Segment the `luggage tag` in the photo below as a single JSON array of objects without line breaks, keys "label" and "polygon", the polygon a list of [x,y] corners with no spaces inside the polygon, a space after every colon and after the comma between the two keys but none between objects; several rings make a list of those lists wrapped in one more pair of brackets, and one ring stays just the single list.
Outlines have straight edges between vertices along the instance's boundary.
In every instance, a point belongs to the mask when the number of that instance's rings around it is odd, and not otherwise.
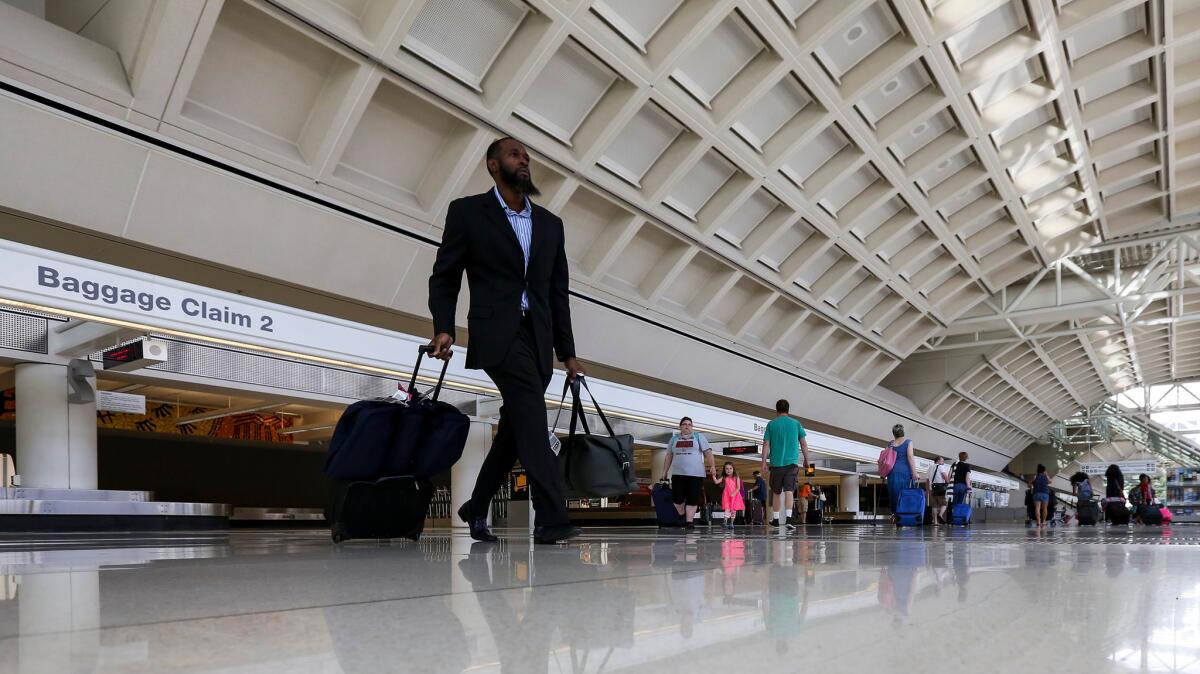
[{"label": "luggage tag", "polygon": [[555,432],[560,418],[565,401],[565,397],[569,386],[569,382],[564,382],[564,389],[555,418],[554,425],[548,429],[548,438],[549,446],[552,452],[556,457],[560,455],[562,448],[562,444]]}]

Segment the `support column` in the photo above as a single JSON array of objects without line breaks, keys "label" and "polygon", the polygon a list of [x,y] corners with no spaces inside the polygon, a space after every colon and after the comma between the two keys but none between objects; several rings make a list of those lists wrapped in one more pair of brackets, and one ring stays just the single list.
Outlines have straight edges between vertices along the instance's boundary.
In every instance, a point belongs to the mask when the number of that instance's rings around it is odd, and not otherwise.
[{"label": "support column", "polygon": [[[457,515],[458,508],[471,497],[475,482],[492,442],[492,426],[489,422],[472,419],[465,447],[462,456],[451,468],[451,510],[450,521],[453,528],[467,528],[467,525],[460,520]],[[490,523],[490,511],[488,517]]]},{"label": "support column", "polygon": [[845,475],[841,477],[839,489],[840,510],[844,512],[853,512],[857,513],[859,510],[859,475]]},{"label": "support column", "polygon": [[665,466],[668,450],[664,449],[651,449],[651,481],[657,481],[663,474],[663,470]]},{"label": "support column", "polygon": [[73,361],[76,367],[39,363],[20,363],[15,366],[16,412],[16,453],[17,467],[24,487],[68,489],[97,489],[97,444],[95,375],[87,361]]}]

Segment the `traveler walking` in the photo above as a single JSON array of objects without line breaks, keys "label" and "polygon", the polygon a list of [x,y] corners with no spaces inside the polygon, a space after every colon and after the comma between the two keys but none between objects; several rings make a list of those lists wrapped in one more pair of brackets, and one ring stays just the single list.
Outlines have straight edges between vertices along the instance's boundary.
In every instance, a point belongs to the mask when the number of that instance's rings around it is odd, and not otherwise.
[{"label": "traveler walking", "polygon": [[1128,523],[1130,515],[1129,510],[1126,505],[1125,484],[1123,474],[1119,466],[1115,464],[1110,464],[1105,473],[1106,481],[1104,505],[1103,505],[1105,520],[1110,523],[1119,525]]},{"label": "traveler walking", "polygon": [[795,526],[786,522],[800,474],[800,453],[802,452],[805,466],[809,461],[805,430],[799,421],[789,415],[790,403],[785,399],[779,399],[775,407],[777,416],[768,423],[764,433],[764,442],[761,471],[766,473],[770,464],[770,489],[774,496],[774,518],[771,522],[772,526],[794,530]]},{"label": "traveler walking", "polygon": [[[893,439],[887,447],[896,454],[893,467],[886,477],[890,505],[894,513],[898,503],[901,490],[909,488],[917,472],[916,464],[913,452],[913,442],[905,436],[905,431],[902,425],[897,424],[892,427]],[[897,519],[894,515],[893,520]]]},{"label": "traveler walking", "polygon": [[930,501],[932,512],[933,521],[935,525],[945,524],[944,514],[947,503],[947,492],[949,488],[951,476],[950,467],[945,465],[943,457],[937,456],[930,472],[929,481]]},{"label": "traveler walking", "polygon": [[433,357],[449,360],[455,340],[455,316],[464,271],[471,291],[468,325],[471,336],[465,366],[484,370],[496,385],[504,402],[497,434],[481,468],[470,500],[459,509],[458,516],[469,525],[472,539],[495,542],[486,522],[491,499],[519,459],[530,480],[536,517],[535,541],[550,544],[579,535],[580,530],[570,525],[559,467],[547,439],[545,393],[553,372],[553,351],[565,367],[569,381],[584,374],[584,368],[576,358],[568,294],[569,275],[562,219],[529,200],[539,194],[531,178],[529,156],[523,144],[507,136],[488,145],[484,162],[496,186],[488,192],[455,200],[449,205],[444,231],[429,280],[429,307],[434,323]]},{"label": "traveler walking", "polygon": [[953,503],[966,503],[972,485],[971,480],[971,466],[967,462],[969,457],[966,451],[958,453],[958,460],[953,465],[951,470],[953,482]]},{"label": "traveler walking", "polygon": [[823,517],[825,513],[827,505],[827,497],[821,486],[819,484],[815,489],[815,494],[818,504],[818,508]]},{"label": "traveler walking", "polygon": [[1043,464],[1038,464],[1036,473],[1031,483],[1033,505],[1036,525],[1040,527],[1045,526],[1048,520],[1048,509],[1050,498],[1050,479]]},{"label": "traveler walking", "polygon": [[1125,483],[1122,471],[1117,464],[1110,464],[1105,473],[1106,481],[1106,498],[1119,498],[1124,499],[1125,495]]},{"label": "traveler walking", "polygon": [[723,486],[721,501],[721,507],[725,514],[723,526],[733,530],[737,513],[745,510],[745,505],[742,495],[742,482],[732,462],[725,462],[721,474],[713,479],[715,483]]},{"label": "traveler walking", "polygon": [[799,487],[795,510],[792,519],[797,523],[802,524],[806,522],[806,518],[813,498],[813,491],[811,483],[805,482]]},{"label": "traveler walking", "polygon": [[694,527],[695,514],[702,501],[705,475],[715,475],[715,466],[712,449],[707,440],[703,435],[694,431],[692,418],[684,416],[680,421],[678,433],[672,435],[668,443],[668,452],[664,466],[662,480],[667,481],[670,477],[672,493],[676,510],[682,519],[684,527],[690,529]]}]

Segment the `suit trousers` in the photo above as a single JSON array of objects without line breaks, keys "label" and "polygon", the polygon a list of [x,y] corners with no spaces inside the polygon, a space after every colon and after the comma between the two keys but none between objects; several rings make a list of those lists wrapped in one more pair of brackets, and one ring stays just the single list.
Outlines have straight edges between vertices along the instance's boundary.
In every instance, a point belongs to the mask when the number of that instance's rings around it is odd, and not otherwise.
[{"label": "suit trousers", "polygon": [[472,494],[470,510],[475,517],[486,515],[492,498],[506,479],[519,458],[529,480],[536,527],[565,525],[569,521],[561,475],[557,459],[549,447],[545,392],[550,382],[550,373],[542,373],[538,365],[537,348],[530,320],[525,317],[505,359],[499,365],[485,370],[499,390],[502,398],[499,427],[489,452],[482,465]]}]

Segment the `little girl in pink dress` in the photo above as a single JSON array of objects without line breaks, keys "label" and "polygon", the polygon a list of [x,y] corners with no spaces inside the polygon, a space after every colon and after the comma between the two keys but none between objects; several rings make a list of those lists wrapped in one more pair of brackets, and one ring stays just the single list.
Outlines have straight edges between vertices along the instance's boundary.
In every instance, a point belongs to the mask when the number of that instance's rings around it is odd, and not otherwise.
[{"label": "little girl in pink dress", "polygon": [[722,474],[714,479],[715,483],[724,485],[721,500],[722,509],[725,513],[724,526],[730,529],[734,527],[737,511],[745,511],[745,506],[742,494],[742,481],[736,473],[734,465],[730,462],[726,462],[723,467]]}]

